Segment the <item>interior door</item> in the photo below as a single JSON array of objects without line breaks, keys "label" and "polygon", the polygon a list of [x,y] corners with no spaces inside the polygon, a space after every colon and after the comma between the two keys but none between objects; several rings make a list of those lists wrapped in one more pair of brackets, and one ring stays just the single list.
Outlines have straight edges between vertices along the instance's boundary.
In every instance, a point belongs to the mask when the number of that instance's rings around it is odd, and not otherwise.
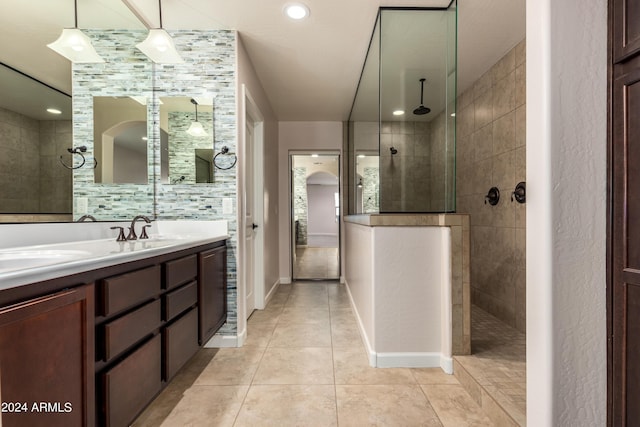
[{"label": "interior door", "polygon": [[254,236],[256,227],[254,215],[254,145],[254,123],[247,118],[246,126],[245,167],[244,204],[245,214],[244,212],[245,235],[244,256],[246,268],[245,275],[246,318],[248,319],[256,307],[255,301],[254,247],[255,243]]},{"label": "interior door", "polygon": [[611,0],[609,22],[611,33],[610,105],[609,198],[611,210],[609,215],[608,298],[609,302],[608,413],[608,426],[636,426],[640,417],[640,1]]}]

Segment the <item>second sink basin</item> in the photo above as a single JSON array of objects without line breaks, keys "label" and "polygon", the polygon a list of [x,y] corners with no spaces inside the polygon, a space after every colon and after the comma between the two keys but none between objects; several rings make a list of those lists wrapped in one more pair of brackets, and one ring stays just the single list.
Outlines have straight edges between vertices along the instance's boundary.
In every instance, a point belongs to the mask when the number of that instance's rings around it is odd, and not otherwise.
[{"label": "second sink basin", "polygon": [[88,251],[78,250],[11,250],[9,251],[0,251],[0,272],[5,272],[15,270],[19,270],[64,262],[82,258],[90,254]]}]

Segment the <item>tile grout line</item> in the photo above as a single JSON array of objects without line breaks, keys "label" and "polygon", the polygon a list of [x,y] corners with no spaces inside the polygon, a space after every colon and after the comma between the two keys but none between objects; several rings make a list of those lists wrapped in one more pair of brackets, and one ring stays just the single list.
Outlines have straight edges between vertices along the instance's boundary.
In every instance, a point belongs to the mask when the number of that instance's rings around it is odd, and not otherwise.
[{"label": "tile grout line", "polygon": [[[280,317],[282,314],[287,301],[288,301],[291,292],[289,291],[286,299],[282,306],[280,313],[272,331],[271,330],[271,335],[262,352],[260,359],[254,372],[249,383],[247,390],[244,396],[234,419],[232,426],[234,426],[237,424],[238,418],[245,404],[248,395],[254,385],[255,378],[262,362],[264,359],[267,350],[271,341],[274,332],[280,322]],[[249,326],[247,323],[247,329]]]}]

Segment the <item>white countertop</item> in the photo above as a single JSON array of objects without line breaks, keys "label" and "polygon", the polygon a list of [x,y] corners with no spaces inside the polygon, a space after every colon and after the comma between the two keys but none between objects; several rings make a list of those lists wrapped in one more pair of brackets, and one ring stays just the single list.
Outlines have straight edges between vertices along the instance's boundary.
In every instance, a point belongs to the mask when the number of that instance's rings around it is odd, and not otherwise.
[{"label": "white countertop", "polygon": [[[159,221],[153,223],[148,239],[117,242],[115,237],[98,239],[83,239],[83,226],[94,235],[99,227],[106,228],[107,235],[113,233],[109,228],[112,223],[92,223],[91,227],[81,224],[57,224],[53,227],[44,228],[34,224],[17,225],[23,238],[19,240],[28,244],[23,246],[8,244],[16,230],[0,227],[0,236],[5,244],[0,251],[0,290],[88,271],[126,262],[134,261],[224,240],[229,238],[226,221]],[[30,244],[37,240],[39,232],[41,241],[47,244]],[[74,236],[81,239],[69,241]],[[137,231],[143,226],[138,224]]]}]

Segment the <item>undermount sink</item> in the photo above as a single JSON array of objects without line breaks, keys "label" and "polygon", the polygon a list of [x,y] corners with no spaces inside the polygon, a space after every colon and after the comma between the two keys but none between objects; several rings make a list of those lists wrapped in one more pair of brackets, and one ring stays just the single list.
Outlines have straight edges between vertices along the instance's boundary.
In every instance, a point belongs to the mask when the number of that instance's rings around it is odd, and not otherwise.
[{"label": "undermount sink", "polygon": [[0,272],[4,271],[19,270],[64,262],[82,258],[90,254],[90,252],[81,250],[37,250],[22,250],[0,251]]}]

